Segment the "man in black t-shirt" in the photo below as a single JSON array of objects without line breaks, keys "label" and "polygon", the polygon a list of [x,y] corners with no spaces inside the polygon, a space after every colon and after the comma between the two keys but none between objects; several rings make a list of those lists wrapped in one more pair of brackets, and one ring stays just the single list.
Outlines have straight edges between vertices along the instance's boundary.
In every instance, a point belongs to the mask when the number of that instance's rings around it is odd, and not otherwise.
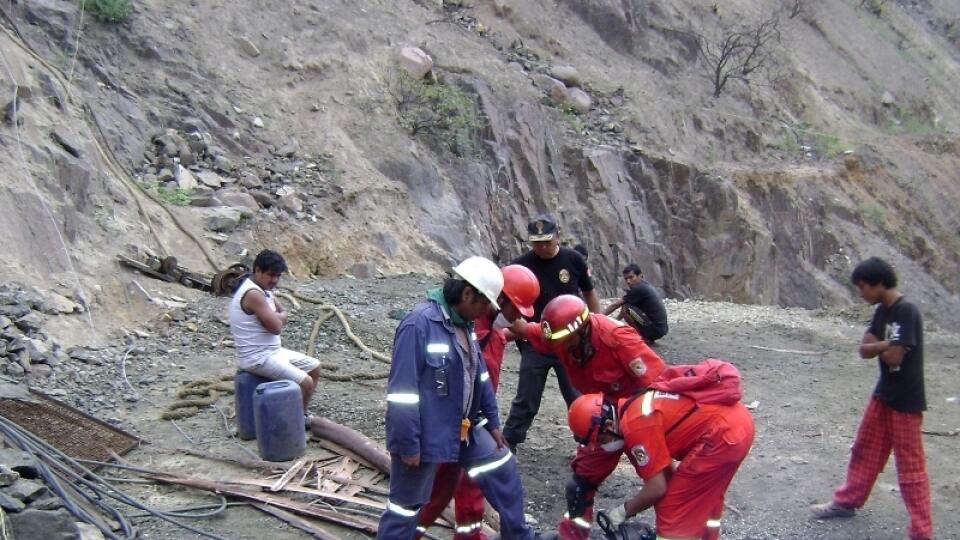
[{"label": "man in black t-shirt", "polygon": [[648,282],[643,277],[642,271],[638,265],[633,263],[626,266],[623,270],[623,277],[628,289],[623,298],[614,302],[605,310],[605,314],[610,315],[617,309],[622,307],[619,317],[635,328],[649,345],[668,333],[667,313],[660,293]]},{"label": "man in black t-shirt", "polygon": [[[535,312],[531,320],[539,323],[544,306],[555,297],[565,294],[582,295],[591,312],[599,312],[599,302],[586,261],[580,254],[571,249],[560,246],[557,221],[550,215],[543,213],[528,223],[528,240],[532,249],[511,262],[529,268],[539,280],[540,294],[534,305]],[[529,428],[538,412],[549,370],[553,369],[556,374],[561,393],[568,406],[579,394],[572,386],[560,361],[555,356],[537,353],[528,342],[519,341],[521,359],[517,394],[513,401],[503,434],[513,450],[525,440]]]},{"label": "man in black t-shirt", "polygon": [[923,368],[923,341],[922,318],[917,308],[897,291],[897,277],[892,267],[881,259],[873,257],[861,263],[855,268],[851,278],[864,301],[877,306],[869,327],[862,339],[859,349],[861,358],[878,358],[880,377],[863,417],[852,450],[845,484],[835,491],[832,501],[813,507],[815,516],[821,519],[853,516],[856,509],[864,505],[879,474],[888,460],[892,449],[895,454],[899,487],[910,518],[908,535],[911,540],[930,540],[933,536],[929,484],[922,442],[922,413],[926,408]]}]

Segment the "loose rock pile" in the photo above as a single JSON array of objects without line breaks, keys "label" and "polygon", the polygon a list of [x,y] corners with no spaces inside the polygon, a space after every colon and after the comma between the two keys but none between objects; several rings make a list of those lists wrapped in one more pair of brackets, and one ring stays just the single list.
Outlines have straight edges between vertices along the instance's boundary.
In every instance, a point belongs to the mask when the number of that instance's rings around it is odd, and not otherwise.
[{"label": "loose rock pile", "polygon": [[248,160],[238,165],[228,155],[228,151],[215,143],[213,136],[198,126],[188,126],[185,131],[169,129],[152,137],[152,145],[146,152],[139,177],[146,190],[157,190],[161,197],[174,204],[189,205],[204,208],[206,227],[211,231],[225,233],[236,229],[242,221],[260,214],[261,218],[284,220],[291,218],[317,220],[321,214],[318,205],[319,199],[343,193],[343,188],[338,182],[340,172],[332,165],[333,154],[324,153],[316,156],[303,153],[295,140],[273,150],[263,164]]},{"label": "loose rock pile", "polygon": [[45,316],[58,316],[84,312],[83,304],[54,292],[41,293],[27,290],[16,285],[0,284],[0,370],[8,376],[21,377],[27,375],[35,379],[42,379],[49,376],[54,368],[69,358],[68,353],[50,339],[42,330]]},{"label": "loose rock pile", "polygon": [[[33,457],[26,453],[15,449],[0,449],[0,509],[7,514],[8,525],[18,540],[50,540],[78,538],[79,527],[74,518],[64,507],[63,501],[58,497],[42,482]],[[102,538],[102,534],[95,536],[79,536],[85,538]]]}]

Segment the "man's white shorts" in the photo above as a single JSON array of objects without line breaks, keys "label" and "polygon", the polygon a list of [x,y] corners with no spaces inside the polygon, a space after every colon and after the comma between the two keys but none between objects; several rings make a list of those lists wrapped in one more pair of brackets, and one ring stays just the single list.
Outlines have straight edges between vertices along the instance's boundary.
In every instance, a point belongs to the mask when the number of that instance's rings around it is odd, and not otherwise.
[{"label": "man's white shorts", "polygon": [[256,375],[273,380],[290,380],[299,384],[304,378],[308,376],[308,372],[317,368],[320,364],[319,360],[298,352],[286,349],[281,347],[267,355],[263,362],[244,370]]}]

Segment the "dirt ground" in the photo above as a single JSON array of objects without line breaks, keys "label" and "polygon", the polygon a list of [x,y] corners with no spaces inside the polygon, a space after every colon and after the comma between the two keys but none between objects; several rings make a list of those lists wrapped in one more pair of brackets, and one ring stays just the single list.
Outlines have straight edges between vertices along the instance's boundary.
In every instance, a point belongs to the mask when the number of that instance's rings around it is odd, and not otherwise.
[{"label": "dirt ground", "polygon": [[[724,538],[761,540],[810,538],[879,540],[904,538],[907,521],[892,462],[881,476],[865,509],[850,521],[818,522],[809,519],[808,505],[826,500],[842,478],[856,427],[876,379],[875,363],[857,358],[854,348],[865,326],[865,310],[849,310],[845,313],[687,301],[668,301],[671,331],[657,349],[669,363],[688,363],[710,355],[735,361],[744,375],[746,403],[756,402],[757,437],[753,449],[728,491]],[[232,439],[219,412],[211,407],[176,424],[158,418],[183,383],[232,371],[233,350],[218,344],[230,334],[222,320],[227,302],[171,286],[166,293],[188,298],[181,321],[149,323],[149,338],[138,338],[124,362],[119,346],[116,361],[102,366],[100,377],[83,382],[61,376],[47,387],[69,389],[77,383],[98,387],[93,393],[130,399],[77,401],[78,405],[96,415],[116,417],[122,426],[142,436],[147,443],[125,457],[136,465],[215,479],[256,477],[252,471],[175,453],[185,447],[244,458],[256,451],[256,443]],[[957,354],[960,335],[928,331],[926,336],[927,430],[953,434],[924,436],[938,539],[960,539],[960,466],[957,462],[960,421],[960,404],[947,400],[960,394]],[[563,490],[575,444],[564,425],[565,409],[554,382],[549,384],[540,413],[519,455],[524,480],[527,512],[544,529],[552,529],[565,509]],[[361,338],[374,349],[388,350],[398,311],[411,307],[434,282],[429,277],[409,276],[374,280],[343,279],[287,285],[340,306]],[[325,383],[313,400],[312,411],[383,440],[384,380],[371,382]],[[220,516],[192,523],[227,538],[260,539],[268,532],[276,540],[303,538],[307,535],[247,507],[231,507]],[[377,372],[386,368],[355,349],[332,320],[322,327],[317,348],[322,361],[339,364],[342,372]],[[175,488],[133,484],[126,488],[152,506],[167,508],[212,502],[212,497]],[[598,508],[610,507],[640,488],[638,479],[625,461],[600,490]],[[286,347],[305,349],[307,337],[319,311],[308,303],[294,315],[283,337]],[[501,416],[505,416],[516,389],[518,354],[509,348],[500,389]],[[177,539],[198,537],[152,518],[135,519],[145,539]],[[233,399],[221,398],[217,407],[233,420]],[[352,532],[335,530],[344,539],[365,537]],[[802,351],[809,354],[769,351],[757,347]],[[320,451],[312,441],[307,454]]]}]

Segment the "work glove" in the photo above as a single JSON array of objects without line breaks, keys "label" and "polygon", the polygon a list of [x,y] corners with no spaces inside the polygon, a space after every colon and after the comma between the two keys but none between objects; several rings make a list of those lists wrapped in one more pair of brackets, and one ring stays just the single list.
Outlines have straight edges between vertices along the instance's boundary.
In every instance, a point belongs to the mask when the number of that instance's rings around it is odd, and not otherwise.
[{"label": "work glove", "polygon": [[606,540],[656,540],[656,534],[654,528],[645,522],[639,521],[626,522],[627,517],[624,504],[607,511],[602,511],[598,512],[596,519],[598,525],[604,534]]},{"label": "work glove", "polygon": [[625,503],[620,505],[605,512],[608,517],[613,528],[617,528],[627,520],[627,516],[625,507]]}]

